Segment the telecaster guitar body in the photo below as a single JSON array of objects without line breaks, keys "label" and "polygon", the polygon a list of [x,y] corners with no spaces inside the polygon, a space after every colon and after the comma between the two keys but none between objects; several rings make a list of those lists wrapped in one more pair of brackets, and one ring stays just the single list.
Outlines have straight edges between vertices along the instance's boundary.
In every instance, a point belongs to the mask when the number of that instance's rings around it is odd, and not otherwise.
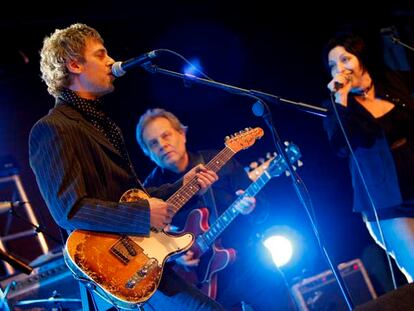
[{"label": "telecaster guitar body", "polygon": [[[164,230],[158,231],[151,230],[148,236],[123,235],[80,230],[75,230],[69,235],[64,252],[66,263],[76,277],[90,283],[98,294],[113,305],[125,309],[136,309],[153,295],[157,288],[161,279],[164,265],[168,258],[173,255],[188,250],[193,243],[194,239],[193,233],[184,233],[177,235],[168,234]],[[216,172],[240,150],[250,147],[255,141],[263,136],[263,131],[260,127],[253,129],[247,129],[227,138],[225,142],[226,147],[215,156],[210,162],[206,164],[206,168]],[[198,192],[199,188],[196,178],[192,178],[189,182],[174,193],[166,202],[170,203],[175,213],[193,196]],[[149,197],[143,191],[136,189],[130,189],[122,195],[120,202],[132,202]]]},{"label": "telecaster guitar body", "polygon": [[134,309],[134,304],[139,304],[148,299],[156,290],[161,279],[164,265],[168,257],[186,250],[191,246],[193,239],[193,234],[185,234],[174,236],[161,231],[159,232],[151,231],[149,237],[133,236],[121,236],[113,234],[97,233],[89,231],[78,230],[72,233],[71,238],[68,242],[66,248],[69,260],[66,260],[70,269],[79,276],[79,268],[85,278],[92,279],[98,286],[97,291],[104,299],[116,301],[117,306],[124,308]]}]

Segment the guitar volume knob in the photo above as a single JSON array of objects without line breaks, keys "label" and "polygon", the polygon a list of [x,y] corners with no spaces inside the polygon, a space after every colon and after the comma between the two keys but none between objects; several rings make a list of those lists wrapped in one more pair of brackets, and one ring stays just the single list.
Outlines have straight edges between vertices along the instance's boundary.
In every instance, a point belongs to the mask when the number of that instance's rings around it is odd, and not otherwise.
[{"label": "guitar volume knob", "polygon": [[138,273],[139,276],[141,277],[145,277],[147,275],[148,271],[148,269],[146,268],[141,269]]},{"label": "guitar volume knob", "polygon": [[126,284],[126,286],[129,290],[130,289],[134,288],[136,284],[137,283],[133,280],[132,280],[130,281]]}]

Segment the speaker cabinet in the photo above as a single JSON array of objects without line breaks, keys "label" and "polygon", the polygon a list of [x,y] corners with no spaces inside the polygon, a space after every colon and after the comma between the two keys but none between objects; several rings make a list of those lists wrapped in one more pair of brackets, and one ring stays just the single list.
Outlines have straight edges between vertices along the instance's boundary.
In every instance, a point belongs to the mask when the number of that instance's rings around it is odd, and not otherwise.
[{"label": "speaker cabinet", "polygon": [[[329,270],[310,278],[305,279],[297,283],[291,288],[293,296],[299,310],[304,311],[326,311],[330,310],[341,311],[349,311],[347,305],[337,282],[331,270]],[[338,268],[350,294],[352,300],[355,305],[360,305],[377,297],[364,267],[360,259],[355,259],[339,265]]]}]

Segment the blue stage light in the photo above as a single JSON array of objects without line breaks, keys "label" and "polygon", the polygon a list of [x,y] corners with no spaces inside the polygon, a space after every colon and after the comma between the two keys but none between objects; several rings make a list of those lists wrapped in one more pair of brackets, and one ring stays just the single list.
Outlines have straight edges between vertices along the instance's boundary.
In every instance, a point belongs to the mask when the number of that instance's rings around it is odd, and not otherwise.
[{"label": "blue stage light", "polygon": [[204,70],[203,69],[200,61],[198,58],[193,58],[189,60],[191,64],[186,64],[183,69],[183,73],[190,76],[200,76],[200,71]]},{"label": "blue stage light", "polygon": [[271,254],[274,264],[279,268],[287,264],[291,260],[293,253],[293,246],[291,241],[287,237],[280,235],[273,235],[266,238],[263,242],[264,246],[268,249]]}]

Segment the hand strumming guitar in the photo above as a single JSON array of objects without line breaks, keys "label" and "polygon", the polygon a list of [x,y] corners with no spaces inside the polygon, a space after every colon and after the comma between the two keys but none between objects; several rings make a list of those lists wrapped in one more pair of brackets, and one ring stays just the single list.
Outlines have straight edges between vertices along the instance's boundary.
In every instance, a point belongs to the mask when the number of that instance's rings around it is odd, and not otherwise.
[{"label": "hand strumming guitar", "polygon": [[174,216],[174,211],[172,205],[160,199],[156,198],[147,198],[150,206],[150,226],[158,230],[163,229],[166,225],[170,224],[173,216]]}]

